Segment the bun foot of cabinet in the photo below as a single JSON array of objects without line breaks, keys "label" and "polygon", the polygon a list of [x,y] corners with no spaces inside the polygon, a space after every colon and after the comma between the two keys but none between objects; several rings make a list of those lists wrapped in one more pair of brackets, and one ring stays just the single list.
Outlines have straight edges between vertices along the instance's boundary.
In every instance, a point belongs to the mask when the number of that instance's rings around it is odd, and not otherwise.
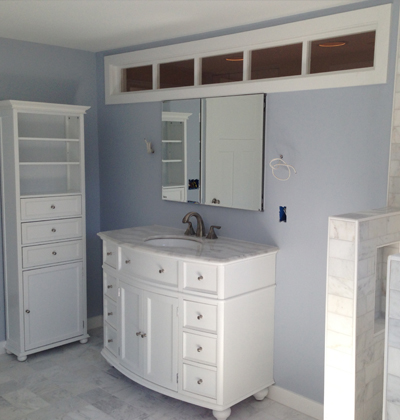
[{"label": "bun foot of cabinet", "polygon": [[228,408],[222,411],[213,410],[213,414],[216,419],[221,420],[225,420],[230,416],[231,412],[231,408]]},{"label": "bun foot of cabinet", "polygon": [[27,360],[27,356],[26,355],[24,356],[18,356],[17,359],[19,362],[23,362]]},{"label": "bun foot of cabinet", "polygon": [[5,350],[6,354],[11,355],[12,353],[12,352],[6,349]]},{"label": "bun foot of cabinet", "polygon": [[80,341],[81,344],[86,344],[88,342],[88,338],[86,338],[81,340]]},{"label": "bun foot of cabinet", "polygon": [[261,401],[265,399],[268,394],[269,390],[269,388],[266,388],[258,392],[253,395],[256,400]]}]

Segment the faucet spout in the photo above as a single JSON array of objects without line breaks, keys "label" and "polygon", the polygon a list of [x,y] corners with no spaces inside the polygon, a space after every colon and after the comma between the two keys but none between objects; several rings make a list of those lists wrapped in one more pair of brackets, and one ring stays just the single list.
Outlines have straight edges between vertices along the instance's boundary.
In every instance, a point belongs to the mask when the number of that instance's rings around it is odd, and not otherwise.
[{"label": "faucet spout", "polygon": [[[189,212],[183,217],[182,222],[183,223],[189,223],[191,226],[191,222],[189,220],[192,216],[196,218],[197,222],[196,235],[197,237],[201,237],[205,236],[205,228],[203,220],[201,216],[196,212]],[[191,233],[187,233],[189,229],[184,233],[189,235]]]}]

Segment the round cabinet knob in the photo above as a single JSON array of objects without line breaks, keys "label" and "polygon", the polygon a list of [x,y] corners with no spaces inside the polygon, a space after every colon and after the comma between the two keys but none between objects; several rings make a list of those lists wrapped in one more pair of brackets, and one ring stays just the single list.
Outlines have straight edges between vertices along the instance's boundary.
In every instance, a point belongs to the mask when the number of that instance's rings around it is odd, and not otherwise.
[{"label": "round cabinet knob", "polygon": [[197,382],[197,384],[201,385],[203,381],[201,380],[203,379],[199,379]]},{"label": "round cabinet knob", "polygon": [[201,352],[202,351],[202,347],[200,345],[197,349],[197,352]]},{"label": "round cabinet knob", "polygon": [[53,250],[52,255],[56,256],[54,255],[57,255],[57,253],[58,252],[54,251]]},{"label": "round cabinet knob", "polygon": [[107,285],[108,290],[109,289],[112,289],[114,287],[111,285]]},{"label": "round cabinet knob", "polygon": [[130,264],[131,262],[131,260],[125,260],[125,264]]},{"label": "round cabinet knob", "polygon": [[201,274],[198,278],[199,281],[203,280],[203,276]]},{"label": "round cabinet knob", "polygon": [[146,333],[142,333],[141,336],[141,338],[145,338],[147,336]]},{"label": "round cabinet knob", "polygon": [[159,270],[160,275],[161,274],[164,273],[165,270],[163,268]]},{"label": "round cabinet knob", "polygon": [[107,252],[107,256],[111,256],[112,254],[112,252]]},{"label": "round cabinet knob", "polygon": [[198,320],[201,320],[203,317],[200,313],[197,317]]},{"label": "round cabinet knob", "polygon": [[56,208],[54,204],[53,203],[50,207],[52,208],[50,209],[55,209]]},{"label": "round cabinet knob", "polygon": [[108,343],[112,343],[114,341],[112,339],[108,339]]},{"label": "round cabinet knob", "polygon": [[140,336],[142,333],[139,331],[140,332],[136,332],[136,336]]},{"label": "round cabinet knob", "polygon": [[25,312],[29,314],[30,312],[30,310],[28,308]]},{"label": "round cabinet knob", "polygon": [[108,316],[112,316],[113,314],[113,312],[108,312]]},{"label": "round cabinet knob", "polygon": [[55,230],[57,229],[53,228],[52,227],[51,232],[55,233],[57,231]]}]

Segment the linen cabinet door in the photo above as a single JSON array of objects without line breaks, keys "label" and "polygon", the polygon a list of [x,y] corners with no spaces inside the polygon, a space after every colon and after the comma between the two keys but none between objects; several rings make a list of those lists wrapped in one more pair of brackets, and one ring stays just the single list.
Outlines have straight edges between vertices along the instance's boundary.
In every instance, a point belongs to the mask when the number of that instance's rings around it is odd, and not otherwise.
[{"label": "linen cabinet door", "polygon": [[118,315],[120,327],[120,360],[122,365],[137,375],[143,376],[143,348],[142,341],[144,332],[140,329],[141,325],[140,321],[141,317],[141,290],[121,281],[119,283],[119,313]]},{"label": "linen cabinet door", "polygon": [[150,292],[144,291],[143,296],[144,322],[144,330],[146,334],[143,341],[144,349],[144,376],[147,380],[169,389],[177,391],[177,363],[178,341],[177,337],[178,327],[178,318],[177,313],[178,299]]},{"label": "linen cabinet door", "polygon": [[24,313],[25,331],[25,351],[44,346],[78,336],[83,334],[84,324],[82,295],[83,297],[82,282],[82,262],[26,271],[23,274]]}]

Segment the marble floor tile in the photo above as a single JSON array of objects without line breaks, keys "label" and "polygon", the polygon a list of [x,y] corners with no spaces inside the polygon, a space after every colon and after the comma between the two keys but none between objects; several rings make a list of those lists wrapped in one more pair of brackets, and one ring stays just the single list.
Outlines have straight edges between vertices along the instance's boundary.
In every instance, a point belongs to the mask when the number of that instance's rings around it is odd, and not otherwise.
[{"label": "marble floor tile", "polygon": [[[7,420],[215,420],[211,410],[178,400],[148,389],[132,381],[110,366],[100,354],[103,343],[103,332],[101,328],[89,332],[91,336],[87,344],[73,343],[29,356],[26,362],[18,362],[13,355],[0,354],[0,420]],[[257,401],[251,397],[232,407],[232,413],[228,420],[315,420],[310,417],[268,399]]]}]

